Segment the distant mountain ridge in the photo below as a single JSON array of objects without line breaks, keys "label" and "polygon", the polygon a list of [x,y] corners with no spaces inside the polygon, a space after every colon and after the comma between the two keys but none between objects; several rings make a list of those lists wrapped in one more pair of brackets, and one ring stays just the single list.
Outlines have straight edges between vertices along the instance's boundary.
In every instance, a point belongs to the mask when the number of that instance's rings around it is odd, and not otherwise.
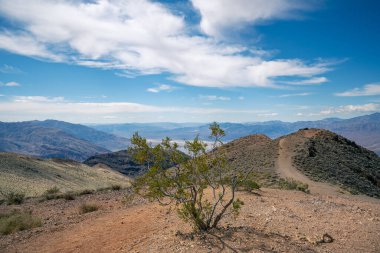
[{"label": "distant mountain ridge", "polygon": [[[375,152],[380,156],[380,113],[376,113],[369,115],[361,116],[349,119],[330,118],[316,121],[305,121],[289,122],[275,121],[244,123],[220,123],[221,127],[225,130],[227,135],[225,140],[229,141],[249,135],[254,134],[264,134],[272,138],[276,138],[296,131],[303,128],[319,128],[329,130],[337,133]],[[129,123],[127,124],[91,125],[96,129],[126,137],[131,136],[136,130],[143,136],[149,139],[161,139],[166,136],[176,140],[186,140],[191,139],[198,134],[201,139],[208,140],[209,133],[208,124],[197,124],[189,125],[189,123],[181,124],[178,123],[168,126],[168,123],[149,123],[145,124],[139,123],[137,124]]]},{"label": "distant mountain ridge", "polygon": [[12,152],[46,158],[65,158],[82,161],[93,155],[97,154],[110,152],[110,150],[116,150],[124,148],[128,145],[128,139],[99,131],[86,126],[59,121],[50,120],[44,121],[32,121],[8,123],[0,122],[0,151],[5,152]]}]

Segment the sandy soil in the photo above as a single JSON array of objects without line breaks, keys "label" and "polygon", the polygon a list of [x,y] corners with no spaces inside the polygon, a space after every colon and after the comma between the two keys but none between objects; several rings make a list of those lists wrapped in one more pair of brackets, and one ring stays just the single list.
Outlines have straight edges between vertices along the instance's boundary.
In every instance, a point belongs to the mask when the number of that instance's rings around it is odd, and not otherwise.
[{"label": "sandy soil", "polygon": [[[193,234],[189,225],[178,219],[174,209],[138,200],[127,206],[122,203],[124,192],[111,192],[82,196],[73,201],[55,200],[40,203],[33,200],[16,208],[27,209],[44,219],[43,227],[6,236],[0,236],[0,252],[346,252],[380,252],[380,200],[366,197],[346,195],[329,196],[282,190],[263,189],[255,194],[239,192],[237,196],[245,202],[240,215],[236,220],[228,216],[221,225],[223,229],[215,230],[208,234]],[[102,208],[98,211],[82,215],[78,214],[78,206],[84,202],[98,203]],[[335,240],[330,243],[320,243],[323,233],[328,233]],[[14,206],[0,206],[1,213],[14,208]]]}]

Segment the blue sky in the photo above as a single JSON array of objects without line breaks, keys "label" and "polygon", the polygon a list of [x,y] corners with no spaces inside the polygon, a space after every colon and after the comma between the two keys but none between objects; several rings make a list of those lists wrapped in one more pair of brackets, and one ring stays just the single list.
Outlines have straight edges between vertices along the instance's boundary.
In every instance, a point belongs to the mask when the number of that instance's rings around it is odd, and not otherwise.
[{"label": "blue sky", "polygon": [[219,121],[246,122],[276,120],[295,121],[337,117],[346,118],[380,111],[380,28],[379,1],[373,0],[320,1],[282,0],[191,0],[187,1],[111,0],[76,1],[52,0],[0,0],[0,121],[13,121],[55,119],[79,123],[168,122],[204,122]]}]

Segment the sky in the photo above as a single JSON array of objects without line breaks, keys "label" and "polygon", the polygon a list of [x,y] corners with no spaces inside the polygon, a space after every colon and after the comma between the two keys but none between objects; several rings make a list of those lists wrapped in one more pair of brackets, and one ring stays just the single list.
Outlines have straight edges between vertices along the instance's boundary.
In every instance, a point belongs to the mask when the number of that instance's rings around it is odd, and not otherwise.
[{"label": "sky", "polygon": [[78,123],[179,122],[251,122],[275,120],[291,121],[312,120],[335,117],[348,118],[380,111],[380,0],[309,0],[180,0],[176,1],[162,0],[0,0],[0,121],[17,121],[55,119]]}]

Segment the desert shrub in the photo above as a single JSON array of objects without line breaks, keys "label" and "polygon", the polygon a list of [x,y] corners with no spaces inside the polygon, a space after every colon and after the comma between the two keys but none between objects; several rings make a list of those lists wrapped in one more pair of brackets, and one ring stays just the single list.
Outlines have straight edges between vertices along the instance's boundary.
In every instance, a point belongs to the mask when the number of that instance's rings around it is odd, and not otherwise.
[{"label": "desert shrub", "polygon": [[75,200],[75,193],[71,192],[67,192],[59,196],[62,198],[66,200]]},{"label": "desert shrub", "polygon": [[244,180],[246,181],[242,181],[238,186],[239,190],[242,190],[250,192],[254,190],[260,189],[260,185],[256,182],[253,180]]},{"label": "desert shrub", "polygon": [[0,234],[5,235],[13,233],[19,231],[30,229],[36,227],[40,227],[42,224],[41,219],[37,217],[33,217],[31,213],[26,213],[15,211],[13,211],[13,212],[5,214],[1,214],[0,217]]},{"label": "desert shrub", "polygon": [[83,214],[96,211],[100,208],[99,207],[97,204],[89,203],[83,203],[83,204],[79,206],[79,213],[82,214]]},{"label": "desert shrub", "polygon": [[23,203],[25,199],[25,195],[24,193],[10,192],[6,192],[8,193],[3,193],[3,194],[5,198],[5,203],[7,203],[9,205],[19,205]]},{"label": "desert shrub", "polygon": [[78,194],[79,196],[84,195],[93,194],[94,192],[95,191],[88,189],[87,189],[80,191]]},{"label": "desert shrub", "polygon": [[301,191],[306,193],[310,193],[310,191],[308,188],[308,184],[295,180],[291,178],[283,179],[281,178],[279,181],[279,187],[282,189],[292,190],[296,190]]},{"label": "desert shrub", "polygon": [[59,194],[58,194],[60,191],[58,187],[55,186],[51,188],[46,190],[43,195],[43,197],[47,200],[55,199],[59,198]]},{"label": "desert shrub", "polygon": [[[133,185],[135,192],[151,200],[156,200],[163,205],[175,203],[180,218],[192,224],[195,230],[206,231],[217,226],[222,218],[229,214],[238,214],[239,210],[244,203],[236,198],[236,190],[239,184],[242,184],[246,180],[249,173],[244,174],[227,166],[227,160],[224,147],[220,139],[226,135],[216,122],[210,125],[211,134],[210,136],[213,140],[213,151],[206,153],[206,144],[196,137],[191,141],[186,142],[185,147],[191,158],[190,160],[184,159],[182,154],[178,149],[177,143],[174,143],[167,137],[159,144],[153,147],[148,143],[146,139],[135,133],[131,139],[132,146],[130,149],[135,155],[135,159],[142,164],[146,164],[148,168],[147,173],[136,179]],[[168,158],[174,166],[170,169],[165,169],[164,165]],[[210,194],[206,194],[206,190],[210,190]]]},{"label": "desert shrub", "polygon": [[122,189],[121,185],[112,185],[111,188],[113,191],[118,191]]}]

